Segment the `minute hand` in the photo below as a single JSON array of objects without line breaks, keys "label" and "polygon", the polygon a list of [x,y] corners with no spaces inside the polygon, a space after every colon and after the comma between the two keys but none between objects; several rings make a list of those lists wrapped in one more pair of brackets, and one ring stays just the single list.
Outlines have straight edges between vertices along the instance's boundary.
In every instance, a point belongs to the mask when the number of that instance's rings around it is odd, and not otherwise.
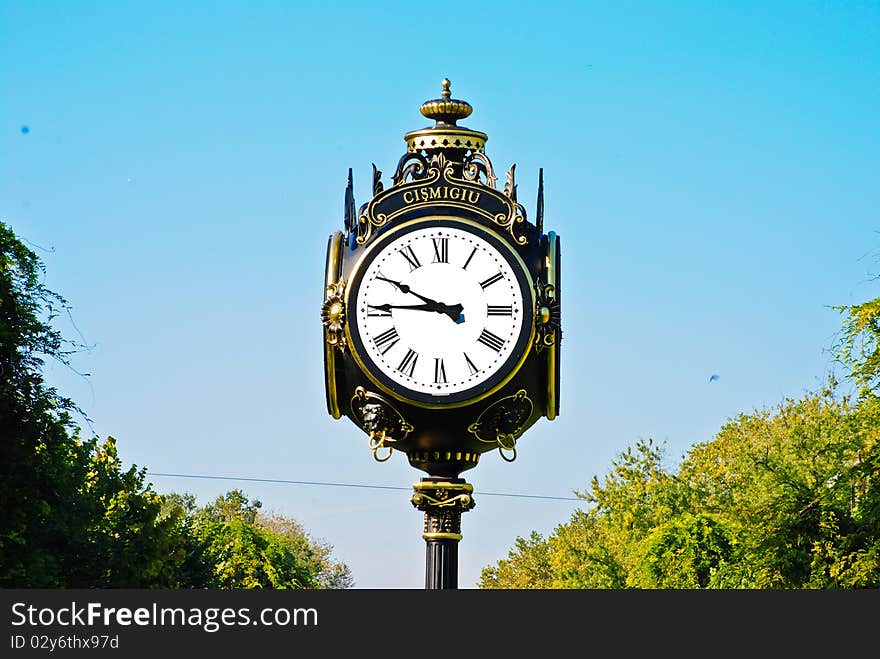
[{"label": "minute hand", "polygon": [[411,310],[422,311],[435,312],[447,315],[451,319],[458,324],[464,321],[462,314],[463,308],[462,304],[446,305],[442,303],[422,303],[424,304],[406,305],[395,305],[391,304],[373,305],[368,305],[372,308],[380,311],[389,312],[393,309]]},{"label": "minute hand", "polygon": [[426,311],[434,312],[438,310],[438,303],[422,303],[424,304],[402,305],[389,304],[373,305],[369,305],[371,308],[386,312],[395,309]]}]

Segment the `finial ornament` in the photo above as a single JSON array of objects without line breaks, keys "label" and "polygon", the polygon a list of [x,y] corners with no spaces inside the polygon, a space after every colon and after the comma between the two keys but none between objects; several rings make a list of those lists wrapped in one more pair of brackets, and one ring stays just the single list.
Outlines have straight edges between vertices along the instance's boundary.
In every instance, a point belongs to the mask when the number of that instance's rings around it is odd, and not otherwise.
[{"label": "finial ornament", "polygon": [[455,126],[457,120],[466,118],[472,113],[473,109],[471,105],[465,101],[451,98],[451,83],[448,78],[444,78],[442,82],[442,89],[441,98],[430,100],[422,104],[420,111],[423,116],[435,120],[438,125],[447,124],[445,125]]}]

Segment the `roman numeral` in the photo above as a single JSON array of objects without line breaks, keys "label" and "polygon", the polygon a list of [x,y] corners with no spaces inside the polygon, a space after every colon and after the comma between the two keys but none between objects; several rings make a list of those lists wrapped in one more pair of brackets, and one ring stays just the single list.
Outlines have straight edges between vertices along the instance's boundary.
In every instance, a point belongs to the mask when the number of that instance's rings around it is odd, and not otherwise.
[{"label": "roman numeral", "polygon": [[434,358],[435,363],[434,368],[435,372],[434,377],[434,382],[438,384],[443,383],[447,383],[447,381],[443,359],[441,358]]},{"label": "roman numeral", "polygon": [[469,371],[469,375],[473,376],[474,375],[479,372],[479,370],[466,353],[463,353]]},{"label": "roman numeral", "polygon": [[498,272],[487,279],[479,283],[484,290],[496,282],[504,278],[502,273]]},{"label": "roman numeral", "polygon": [[407,245],[407,246],[397,251],[405,258],[408,263],[410,267],[410,272],[420,267],[421,264],[416,255],[411,245]]},{"label": "roman numeral", "polygon": [[470,254],[467,259],[462,268],[466,270],[469,264],[476,253],[477,252],[477,248],[475,247]]},{"label": "roman numeral", "polygon": [[445,237],[441,238],[432,238],[434,250],[434,263],[448,263],[448,247],[449,239]]},{"label": "roman numeral", "polygon": [[399,340],[399,336],[395,327],[391,327],[391,328],[374,337],[373,340],[377,348],[383,355],[389,351]]},{"label": "roman numeral", "polygon": [[406,354],[400,364],[397,366],[397,370],[412,378],[415,366],[419,355],[409,347]]},{"label": "roman numeral", "polygon": [[504,344],[504,340],[485,329],[484,329],[478,338],[478,341],[496,352],[500,352]]},{"label": "roman numeral", "polygon": [[487,316],[512,316],[513,312],[512,305],[487,305]]}]

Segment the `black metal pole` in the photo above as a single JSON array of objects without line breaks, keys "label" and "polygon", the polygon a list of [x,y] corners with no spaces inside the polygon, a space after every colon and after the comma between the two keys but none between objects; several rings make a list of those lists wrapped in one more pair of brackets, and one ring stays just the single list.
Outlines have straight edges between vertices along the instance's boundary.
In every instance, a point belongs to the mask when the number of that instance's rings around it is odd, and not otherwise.
[{"label": "black metal pole", "polygon": [[423,537],[426,542],[426,566],[425,589],[458,589],[458,545],[461,539],[461,514],[473,508],[475,504],[472,495],[473,487],[462,479],[428,477],[413,485],[415,492],[412,498],[413,505],[424,513],[424,528]]},{"label": "black metal pole", "polygon": [[425,589],[458,589],[458,540],[426,540],[426,566]]}]

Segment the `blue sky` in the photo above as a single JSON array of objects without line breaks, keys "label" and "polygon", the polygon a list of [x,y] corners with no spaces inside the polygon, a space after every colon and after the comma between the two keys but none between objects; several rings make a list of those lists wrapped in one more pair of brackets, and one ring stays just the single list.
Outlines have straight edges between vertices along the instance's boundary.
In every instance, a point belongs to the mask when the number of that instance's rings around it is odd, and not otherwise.
[{"label": "blue sky", "polygon": [[[729,418],[818,388],[831,365],[828,349],[840,322],[830,307],[877,297],[880,190],[880,2],[670,2],[484,3],[441,7],[424,3],[226,2],[7,2],[0,4],[0,218],[32,244],[48,268],[46,283],[71,301],[75,327],[67,320],[61,329],[95,346],[73,362],[89,378],[49,365],[46,375],[90,413],[95,433],[116,436],[124,460],[161,472],[408,487],[421,476],[399,455],[383,465],[373,461],[364,435],[347,420],[334,421],[324,409],[319,312],[327,236],[341,226],[347,169],[353,167],[358,205],[369,198],[371,162],[389,176],[404,150],[403,133],[429,124],[417,110],[450,77],[454,97],[470,101],[475,112],[462,124],[488,133],[487,153],[500,173],[516,162],[520,198],[533,217],[538,167],[545,175],[545,226],[562,236],[564,286],[561,416],[535,425],[520,441],[516,463],[488,453],[467,477],[477,490],[477,507],[463,518],[459,585],[473,588],[483,567],[503,558],[518,536],[551,532],[578,504],[574,501],[481,496],[480,491],[567,497],[607,471],[613,458],[641,437],[666,442],[672,463],[696,442],[709,440]],[[297,518],[352,568],[358,588],[422,588],[425,568],[420,516],[405,491],[150,477],[158,491],[192,491],[202,503],[237,485],[275,511]]]}]

